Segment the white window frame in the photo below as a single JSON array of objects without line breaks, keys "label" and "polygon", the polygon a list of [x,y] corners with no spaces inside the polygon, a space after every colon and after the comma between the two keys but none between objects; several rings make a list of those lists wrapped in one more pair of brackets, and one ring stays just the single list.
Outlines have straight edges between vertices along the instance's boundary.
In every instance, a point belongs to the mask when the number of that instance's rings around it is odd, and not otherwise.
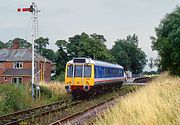
[{"label": "white window frame", "polygon": [[0,64],[0,69],[4,69],[4,65],[1,61]]},{"label": "white window frame", "polygon": [[[13,68],[16,69],[23,69],[23,62],[15,62],[13,64]],[[19,67],[17,67],[15,66],[19,63]],[[21,64],[21,68],[20,66]]]},{"label": "white window frame", "polygon": [[[14,83],[15,84],[19,84],[23,83],[23,78],[22,77],[12,77],[11,80],[12,85]],[[13,82],[13,78],[19,79],[20,78],[21,78],[21,83],[15,83]]]}]

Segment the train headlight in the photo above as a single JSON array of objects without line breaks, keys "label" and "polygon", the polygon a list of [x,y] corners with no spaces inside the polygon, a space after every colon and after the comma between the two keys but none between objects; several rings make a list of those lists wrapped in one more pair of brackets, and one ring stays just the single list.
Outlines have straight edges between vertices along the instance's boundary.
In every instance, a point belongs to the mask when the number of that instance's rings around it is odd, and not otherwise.
[{"label": "train headlight", "polygon": [[83,88],[85,92],[86,90],[86,92],[90,90],[90,87],[88,85],[84,85]]},{"label": "train headlight", "polygon": [[65,88],[68,93],[72,92],[71,91],[71,89],[70,85],[66,85]]}]

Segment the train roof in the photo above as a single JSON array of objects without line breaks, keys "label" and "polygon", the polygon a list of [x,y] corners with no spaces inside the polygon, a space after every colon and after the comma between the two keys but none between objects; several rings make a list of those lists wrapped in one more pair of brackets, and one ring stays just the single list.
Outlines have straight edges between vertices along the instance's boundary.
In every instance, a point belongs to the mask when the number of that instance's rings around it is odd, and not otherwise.
[{"label": "train roof", "polygon": [[69,62],[66,63],[69,64],[78,63],[93,64],[97,66],[111,67],[115,68],[119,68],[123,69],[123,67],[121,65],[115,64],[110,63],[96,60],[94,60],[90,58],[74,58],[74,59],[69,61]]}]

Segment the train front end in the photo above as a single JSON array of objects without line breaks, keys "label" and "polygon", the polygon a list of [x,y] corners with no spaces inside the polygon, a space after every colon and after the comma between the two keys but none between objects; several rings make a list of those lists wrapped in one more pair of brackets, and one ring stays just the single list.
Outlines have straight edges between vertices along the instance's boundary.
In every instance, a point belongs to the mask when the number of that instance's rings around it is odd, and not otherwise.
[{"label": "train front end", "polygon": [[68,62],[67,62],[66,66],[65,77],[65,88],[68,93],[81,92],[88,92],[94,85],[94,65],[92,60],[91,59],[83,58],[74,58],[74,59]]}]

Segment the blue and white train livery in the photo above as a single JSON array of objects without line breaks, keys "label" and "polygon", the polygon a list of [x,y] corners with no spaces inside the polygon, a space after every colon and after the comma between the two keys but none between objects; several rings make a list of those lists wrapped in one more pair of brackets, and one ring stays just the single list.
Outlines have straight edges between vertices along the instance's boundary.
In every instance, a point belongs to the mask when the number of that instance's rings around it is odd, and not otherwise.
[{"label": "blue and white train livery", "polygon": [[121,66],[117,64],[113,64],[105,62],[94,60],[93,60],[89,58],[74,58],[74,59],[68,62],[67,62],[66,66],[65,79],[65,87],[68,93],[69,92],[73,92],[77,90],[85,91],[86,92],[91,90],[95,88],[101,89],[102,87],[111,86],[121,86],[124,80],[125,82],[125,77],[124,68]]}]

